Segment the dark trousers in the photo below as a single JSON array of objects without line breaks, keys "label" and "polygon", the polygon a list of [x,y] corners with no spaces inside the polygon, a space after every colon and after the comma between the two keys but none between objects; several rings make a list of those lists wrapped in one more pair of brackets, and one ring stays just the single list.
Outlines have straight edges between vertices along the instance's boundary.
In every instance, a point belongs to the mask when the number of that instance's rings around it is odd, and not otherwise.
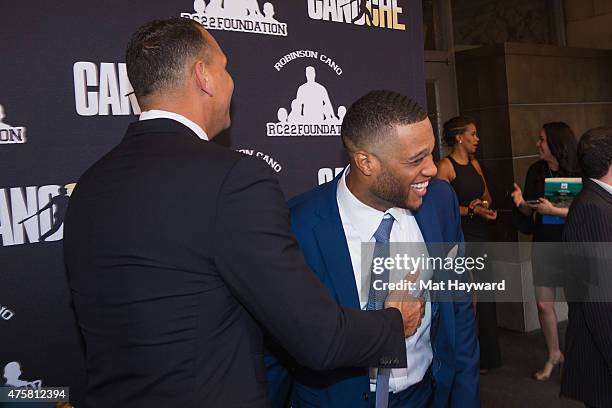
[{"label": "dark trousers", "polygon": [[496,303],[489,301],[477,302],[478,335],[480,346],[480,369],[493,369],[501,366],[501,355],[498,337],[496,310]]}]

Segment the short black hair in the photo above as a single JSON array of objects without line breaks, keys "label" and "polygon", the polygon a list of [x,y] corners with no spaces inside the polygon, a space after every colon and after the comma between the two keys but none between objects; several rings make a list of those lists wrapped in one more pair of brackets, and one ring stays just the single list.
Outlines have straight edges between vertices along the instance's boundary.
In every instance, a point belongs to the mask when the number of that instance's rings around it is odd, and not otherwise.
[{"label": "short black hair", "polygon": [[578,145],[578,158],[584,177],[599,179],[607,174],[612,163],[612,127],[600,127],[588,131],[582,136]]},{"label": "short black hair", "polygon": [[427,113],[421,106],[412,99],[397,92],[386,90],[376,90],[368,93],[360,98],[351,105],[347,111],[341,127],[341,138],[348,151],[354,151],[360,148],[370,148],[388,140],[388,136],[393,134],[394,126],[411,124],[423,121],[427,118]]},{"label": "short black hair", "polygon": [[185,18],[173,18],[161,20],[155,20],[141,26],[131,37],[126,52],[127,74],[137,97],[147,96],[153,92],[170,89],[180,82],[181,76],[187,63],[200,56],[205,59],[207,58],[209,46],[202,35],[201,26],[195,21]]},{"label": "short black hair", "polygon": [[450,147],[454,146],[457,142],[456,136],[464,133],[467,129],[468,125],[473,124],[475,127],[476,123],[475,120],[469,117],[465,116],[458,116],[450,119],[444,123],[443,128],[443,138],[445,143]]}]

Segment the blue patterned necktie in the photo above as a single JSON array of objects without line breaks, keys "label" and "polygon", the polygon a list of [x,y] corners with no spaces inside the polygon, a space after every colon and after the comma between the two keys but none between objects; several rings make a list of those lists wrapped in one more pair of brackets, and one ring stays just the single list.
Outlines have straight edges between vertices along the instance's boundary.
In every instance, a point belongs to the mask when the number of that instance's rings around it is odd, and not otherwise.
[{"label": "blue patterned necktie", "polygon": [[[373,237],[376,241],[373,254],[373,258],[384,258],[389,257],[389,241],[394,219],[390,214],[386,213]],[[381,274],[375,274],[371,268],[369,293],[366,310],[380,310],[384,308],[384,302],[388,293],[385,286],[385,290],[374,290],[374,281],[379,280],[385,283],[389,283],[389,272],[386,268]],[[376,408],[388,408],[390,369],[378,369],[376,377]]]}]

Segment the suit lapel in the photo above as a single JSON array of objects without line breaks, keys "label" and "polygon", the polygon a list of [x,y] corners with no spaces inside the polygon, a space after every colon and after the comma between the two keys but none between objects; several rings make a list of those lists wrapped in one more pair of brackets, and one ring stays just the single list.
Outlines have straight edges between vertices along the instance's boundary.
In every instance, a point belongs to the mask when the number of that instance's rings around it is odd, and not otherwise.
[{"label": "suit lapel", "polygon": [[415,213],[415,218],[425,242],[430,256],[443,256],[447,254],[441,254],[440,243],[444,242],[441,234],[438,217],[433,207],[424,203],[422,207],[417,211]]},{"label": "suit lapel", "polygon": [[360,306],[354,273],[345,236],[342,227],[334,224],[321,223],[314,228],[315,235],[330,278],[339,302],[342,305],[353,307],[359,309]]},{"label": "suit lapel", "polygon": [[317,209],[319,221],[313,228],[314,233],[336,295],[340,304],[359,309],[360,305],[355,278],[345,234],[342,224],[336,198],[337,185],[340,175],[331,182],[329,188],[325,190],[321,204]]},{"label": "suit lapel", "polygon": [[[439,221],[437,214],[433,206],[424,201],[423,205],[415,213],[415,218],[427,247],[429,256],[432,257],[445,257],[447,253],[442,253],[443,242],[444,242],[441,232]],[[431,293],[432,315],[431,335],[432,339],[436,337],[438,321],[439,302],[437,300],[437,292]],[[442,271],[435,269],[433,272],[433,280],[436,281],[447,280],[439,275]]]}]

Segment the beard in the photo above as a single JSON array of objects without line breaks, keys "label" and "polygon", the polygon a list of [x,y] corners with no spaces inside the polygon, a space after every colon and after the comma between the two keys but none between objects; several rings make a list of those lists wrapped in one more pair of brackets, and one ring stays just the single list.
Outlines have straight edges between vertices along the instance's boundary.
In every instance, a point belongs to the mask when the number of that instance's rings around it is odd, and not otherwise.
[{"label": "beard", "polygon": [[372,192],[376,197],[389,203],[394,207],[408,209],[408,193],[402,188],[402,184],[399,179],[392,174],[386,166],[383,166],[379,175],[373,187]]}]

